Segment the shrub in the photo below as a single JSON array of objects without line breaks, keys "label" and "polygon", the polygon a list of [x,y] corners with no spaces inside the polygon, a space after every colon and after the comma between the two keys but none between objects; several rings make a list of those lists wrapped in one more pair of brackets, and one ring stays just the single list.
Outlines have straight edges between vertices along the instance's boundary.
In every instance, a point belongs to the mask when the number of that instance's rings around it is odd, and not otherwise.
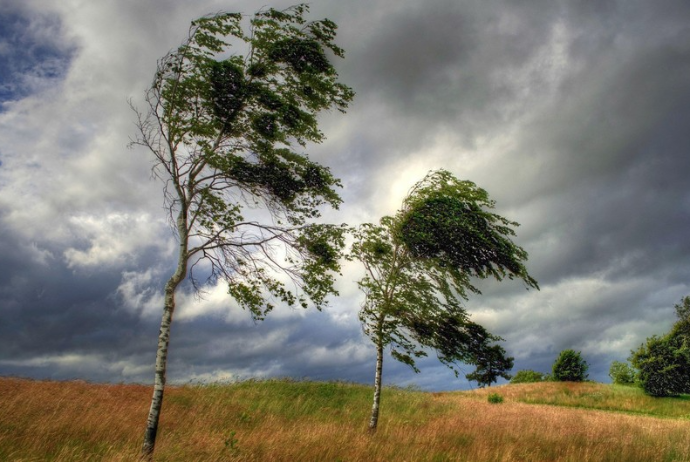
[{"label": "shrub", "polygon": [[492,393],[488,395],[488,402],[494,404],[498,404],[503,402],[504,400],[503,396],[497,393]]},{"label": "shrub", "polygon": [[646,343],[642,344],[638,350],[632,351],[630,362],[639,371],[638,378],[641,386],[647,394],[658,397],[673,396],[690,393],[690,297],[685,297],[675,306],[677,315],[679,319],[673,326],[670,332],[663,336],[654,336],[647,338]]},{"label": "shrub", "polygon": [[635,370],[626,362],[613,361],[610,367],[609,376],[612,380],[614,384],[627,385],[634,384],[635,380]]},{"label": "shrub", "polygon": [[664,337],[653,336],[635,352],[631,355],[631,362],[639,371],[639,378],[641,386],[647,394],[657,397],[674,396],[685,393],[690,393],[690,351],[685,343],[678,345],[670,334]]},{"label": "shrub", "polygon": [[552,367],[553,377],[554,381],[568,381],[579,382],[584,381],[587,377],[588,364],[582,358],[580,352],[577,352],[571,349],[566,349],[561,352]]},{"label": "shrub", "polygon": [[514,375],[510,381],[511,384],[522,383],[531,383],[542,382],[546,380],[545,374],[532,370],[520,370]]}]

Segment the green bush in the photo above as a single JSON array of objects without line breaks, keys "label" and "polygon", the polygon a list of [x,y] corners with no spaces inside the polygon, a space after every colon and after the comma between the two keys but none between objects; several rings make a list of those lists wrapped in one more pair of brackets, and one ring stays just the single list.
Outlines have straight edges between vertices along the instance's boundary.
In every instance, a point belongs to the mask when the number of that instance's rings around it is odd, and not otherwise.
[{"label": "green bush", "polygon": [[588,364],[582,358],[580,352],[577,352],[571,349],[566,349],[561,352],[552,367],[553,377],[554,381],[568,381],[579,382],[584,381],[587,377]]},{"label": "green bush", "polygon": [[547,380],[547,376],[543,373],[532,370],[520,370],[514,375],[510,381],[511,384],[522,383],[531,383],[542,382]]},{"label": "green bush", "polygon": [[634,384],[635,380],[635,370],[626,362],[613,361],[610,367],[609,376],[612,380],[614,384],[626,385],[630,385]]},{"label": "green bush", "polygon": [[631,362],[639,371],[639,378],[641,386],[647,394],[658,397],[675,396],[686,393],[690,393],[690,350],[687,344],[678,342],[672,335],[668,334],[667,336],[661,337],[654,336],[648,339],[631,357]]},{"label": "green bush", "polygon": [[498,404],[503,402],[504,400],[503,396],[497,393],[492,393],[488,395],[488,402],[494,404]]},{"label": "green bush", "polygon": [[641,386],[647,394],[658,397],[675,396],[682,394],[690,394],[690,297],[684,297],[679,304],[675,305],[676,313],[679,319],[673,326],[670,332],[663,336],[654,336],[647,338],[646,343],[642,344],[638,350],[632,352],[630,359],[631,364],[639,371],[638,378]]}]

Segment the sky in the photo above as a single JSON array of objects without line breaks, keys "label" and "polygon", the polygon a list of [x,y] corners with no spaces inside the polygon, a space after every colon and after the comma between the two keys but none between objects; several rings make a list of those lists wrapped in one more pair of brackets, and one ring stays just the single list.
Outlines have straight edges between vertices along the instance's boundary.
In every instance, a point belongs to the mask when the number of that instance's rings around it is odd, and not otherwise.
[{"label": "sky", "polygon": [[[590,379],[605,382],[611,361],[622,361],[649,336],[667,332],[675,320],[674,304],[690,292],[690,4],[686,0],[654,2],[637,0],[603,1],[313,0],[308,18],[333,20],[339,27],[336,41],[345,51],[345,59],[335,62],[342,81],[358,93],[347,113],[326,113],[320,119],[326,142],[306,147],[311,158],[329,167],[342,182],[342,207],[324,213],[324,221],[357,225],[395,212],[410,187],[432,169],[443,168],[486,189],[496,202],[496,212],[521,224],[514,241],[530,254],[526,267],[541,289],[528,291],[521,282],[479,281],[482,295],[472,295],[465,305],[472,318],[506,340],[501,344],[515,360],[514,372],[524,369],[548,372],[561,349],[576,349],[590,365]],[[164,283],[175,267],[175,238],[167,224],[161,183],[151,177],[152,154],[127,145],[136,134],[135,117],[127,101],[140,106],[159,59],[182,42],[192,19],[221,10],[253,14],[264,2],[156,0],[4,0],[0,5],[0,375],[41,379],[152,383]],[[168,380],[174,383],[225,381],[274,377],[373,383],[376,350],[361,330],[357,314],[363,298],[356,285],[361,269],[348,262],[338,283],[339,294],[323,312],[279,307],[260,323],[238,308],[222,285],[210,287],[198,297],[187,286],[180,292],[171,337]],[[383,383],[432,390],[468,389],[474,386],[441,365],[432,353],[418,364],[421,374],[386,357]],[[284,8],[293,2],[277,0],[265,6]]]}]

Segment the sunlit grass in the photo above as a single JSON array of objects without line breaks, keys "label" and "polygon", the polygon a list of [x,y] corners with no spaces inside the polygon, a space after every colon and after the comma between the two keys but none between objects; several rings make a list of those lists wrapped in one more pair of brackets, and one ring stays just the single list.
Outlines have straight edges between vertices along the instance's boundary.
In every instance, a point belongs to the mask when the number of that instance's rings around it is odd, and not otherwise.
[{"label": "sunlit grass", "polygon": [[483,397],[497,390],[508,399],[513,401],[531,404],[541,404],[603,410],[670,418],[690,419],[690,396],[686,395],[673,398],[656,398],[646,395],[641,388],[634,386],[612,385],[589,382],[582,383],[564,382],[537,383],[514,384],[466,392],[467,396]]},{"label": "sunlit grass", "polygon": [[[373,388],[349,383],[328,383],[273,380],[227,384],[191,385],[167,388],[155,456],[158,461],[538,461],[626,461],[686,460],[690,450],[686,415],[690,413],[690,402],[681,398],[667,405],[637,393],[635,389],[596,384],[536,384],[512,385],[459,393],[431,393],[395,388],[384,389],[379,430],[373,435],[366,430]],[[5,378],[0,380],[0,461],[135,461],[138,455],[151,393],[150,387],[135,385],[100,385],[81,382],[44,382]],[[626,412],[573,409],[603,405]],[[488,393],[498,393],[506,399],[500,403],[488,403]],[[633,412],[655,413],[662,418],[630,414]],[[530,400],[548,402],[548,406],[525,403]]]}]

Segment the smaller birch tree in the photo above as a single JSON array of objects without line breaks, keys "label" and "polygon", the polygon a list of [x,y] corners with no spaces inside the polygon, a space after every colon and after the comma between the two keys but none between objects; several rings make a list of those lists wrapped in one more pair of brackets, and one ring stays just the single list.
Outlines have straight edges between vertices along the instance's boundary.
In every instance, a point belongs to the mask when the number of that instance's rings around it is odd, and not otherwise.
[{"label": "smaller birch tree", "polygon": [[367,223],[354,230],[354,241],[350,256],[364,264],[365,276],[357,283],[366,296],[359,315],[365,334],[375,343],[377,355],[373,404],[369,425],[370,431],[376,431],[379,417],[384,349],[389,346],[392,357],[419,372],[415,360],[426,355],[426,349],[435,350],[440,361],[458,373],[457,365],[462,363],[476,364],[479,368],[472,377],[481,383],[488,384],[512,368],[512,358],[505,358],[505,351],[493,343],[501,338],[489,334],[482,326],[471,321],[461,302],[471,293],[481,293],[472,283],[471,278],[522,279],[528,287],[538,288],[537,282],[528,274],[523,264],[528,254],[509,239],[514,235],[513,227],[519,225],[489,211],[495,206],[486,192],[471,182],[458,180],[449,171],[439,170],[431,172],[413,187],[395,216],[384,216],[378,225]]}]

